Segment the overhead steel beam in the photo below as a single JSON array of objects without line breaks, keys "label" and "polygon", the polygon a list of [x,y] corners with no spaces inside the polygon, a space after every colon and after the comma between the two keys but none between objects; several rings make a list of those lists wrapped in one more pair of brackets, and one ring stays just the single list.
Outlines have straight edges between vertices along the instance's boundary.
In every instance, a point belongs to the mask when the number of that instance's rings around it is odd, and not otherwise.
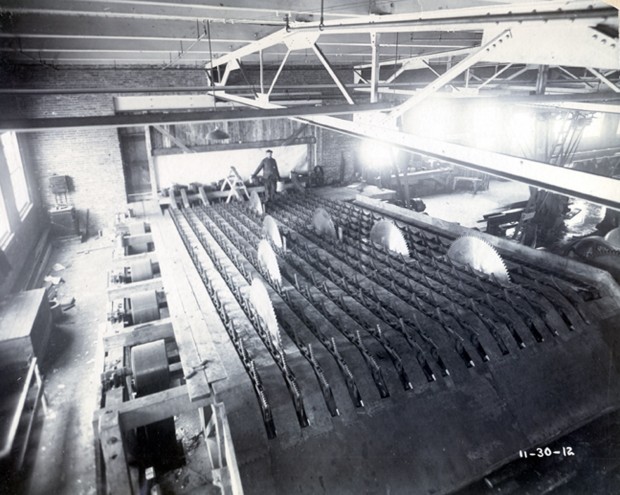
[{"label": "overhead steel beam", "polygon": [[312,43],[312,48],[318,58],[340,90],[343,95],[349,104],[353,105],[355,103],[344,84],[342,83],[324,54],[321,50],[316,43]]},{"label": "overhead steel beam", "polygon": [[455,31],[470,31],[494,28],[499,24],[507,28],[511,25],[521,25],[533,23],[542,27],[559,23],[592,25],[607,19],[617,19],[618,10],[608,6],[593,8],[591,2],[576,1],[572,2],[560,2],[550,1],[543,4],[529,5],[505,5],[449,10],[441,10],[419,13],[398,14],[386,16],[368,16],[336,21],[296,23],[292,23],[289,28],[277,31],[213,61],[213,66],[225,64],[232,59],[246,56],[283,42],[288,38],[310,31],[327,34],[340,34],[416,32],[432,30]]},{"label": "overhead steel beam", "polygon": [[604,103],[572,102],[567,102],[552,102],[526,103],[527,106],[540,106],[584,111],[589,112],[595,112],[616,114],[620,114],[620,102],[615,104],[611,103]]},{"label": "overhead steel beam", "polygon": [[620,92],[620,87],[619,87],[614,83],[597,70],[593,68],[587,68],[588,71],[598,78],[598,79],[615,92]]},{"label": "overhead steel beam", "polygon": [[[338,132],[389,144],[406,151],[424,154],[431,157],[448,161],[455,164],[503,178],[528,184],[532,186],[565,195],[580,198],[610,208],[620,210],[620,181],[614,179],[503,154],[421,137],[384,127],[345,120],[330,116],[301,116],[294,119]],[[226,100],[230,98],[239,103],[254,107],[275,109],[277,105],[218,92],[216,96]]]},{"label": "overhead steel beam", "polygon": [[512,66],[512,64],[507,64],[507,65],[498,71],[496,72],[490,77],[484,81],[478,86],[477,87],[478,90],[482,88],[490,83],[497,78]]},{"label": "overhead steel beam", "polygon": [[280,75],[288,58],[291,52],[290,48],[286,53],[280,65],[279,66],[277,71],[270,85],[269,89],[267,93],[268,98],[271,94]]},{"label": "overhead steel beam", "polygon": [[[392,59],[383,61],[378,64],[381,66],[404,65],[411,64],[411,68],[422,68],[422,60],[428,60],[447,57],[466,55],[470,53],[471,51],[476,49],[476,47],[470,47],[462,48],[451,50],[444,50],[444,51],[418,55],[396,60]],[[361,64],[354,67],[356,69],[372,68],[372,63],[369,64]],[[383,42],[382,45],[387,46]]]},{"label": "overhead steel beam", "polygon": [[107,128],[131,127],[162,124],[178,124],[219,121],[253,120],[260,119],[283,118],[299,116],[337,114],[350,114],[354,112],[361,112],[383,110],[390,108],[389,103],[374,103],[376,104],[338,105],[283,107],[275,104],[267,109],[259,110],[242,109],[238,110],[221,110],[186,112],[136,114],[126,115],[112,115],[81,117],[67,117],[28,119],[8,119],[0,120],[0,132],[8,131],[29,132],[62,129]]},{"label": "overhead steel beam", "polygon": [[506,30],[499,34],[477,50],[455,65],[409,99],[390,112],[390,118],[395,118],[399,117],[446,84],[475,64],[484,59],[487,53],[496,46],[511,38],[510,30]]}]

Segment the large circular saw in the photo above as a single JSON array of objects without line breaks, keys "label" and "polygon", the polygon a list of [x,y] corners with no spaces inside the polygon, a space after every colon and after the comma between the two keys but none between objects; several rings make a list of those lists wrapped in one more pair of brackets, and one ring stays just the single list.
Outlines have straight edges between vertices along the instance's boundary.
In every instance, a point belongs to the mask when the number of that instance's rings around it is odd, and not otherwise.
[{"label": "large circular saw", "polygon": [[269,241],[270,240],[277,248],[282,248],[283,246],[282,238],[280,234],[278,226],[274,218],[267,214],[263,220],[263,232]]},{"label": "large circular saw", "polygon": [[333,222],[328,212],[324,209],[319,207],[314,210],[312,221],[313,227],[317,234],[328,237],[336,238],[337,236],[336,230]]},{"label": "large circular saw", "polygon": [[611,244],[613,247],[620,248],[620,227],[616,227],[608,232],[604,237],[604,240]]},{"label": "large circular saw", "polygon": [[280,340],[279,329],[274,309],[266,287],[259,278],[254,278],[251,284],[250,291],[250,303],[256,312],[264,322],[271,336],[274,343],[280,344]]},{"label": "large circular saw", "polygon": [[488,275],[492,275],[502,282],[510,282],[510,276],[503,260],[495,248],[479,237],[469,236],[464,236],[457,239],[453,242],[448,250],[447,254],[450,259],[459,263],[468,265],[475,271]]},{"label": "large circular saw", "polygon": [[271,279],[280,283],[282,282],[281,275],[276,255],[268,241],[264,239],[259,241],[257,252],[259,264],[269,275]]},{"label": "large circular saw", "polygon": [[249,207],[259,215],[262,216],[264,213],[264,208],[262,203],[258,194],[254,189],[250,194],[249,203]]},{"label": "large circular saw", "polygon": [[388,249],[404,256],[409,256],[409,250],[405,239],[401,230],[393,223],[387,220],[380,220],[373,225],[369,236],[371,241],[384,246]]}]

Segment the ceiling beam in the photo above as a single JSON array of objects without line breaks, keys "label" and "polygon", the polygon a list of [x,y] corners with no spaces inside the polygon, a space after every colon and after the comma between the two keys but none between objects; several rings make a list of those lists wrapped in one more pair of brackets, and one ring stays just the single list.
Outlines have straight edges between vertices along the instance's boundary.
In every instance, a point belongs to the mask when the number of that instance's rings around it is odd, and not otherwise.
[{"label": "ceiling beam", "polygon": [[620,87],[619,87],[609,79],[602,74],[602,73],[597,70],[593,68],[587,68],[587,70],[593,74],[598,79],[615,92],[620,92]]},{"label": "ceiling beam", "polygon": [[240,58],[310,32],[337,34],[355,34],[375,32],[382,33],[397,33],[435,30],[436,31],[463,31],[482,30],[486,28],[497,29],[499,23],[502,29],[507,29],[512,25],[534,25],[542,27],[560,24],[592,26],[610,19],[617,20],[618,10],[607,6],[593,8],[592,3],[580,1],[568,3],[550,1],[534,5],[502,5],[469,9],[439,10],[429,12],[401,14],[385,16],[371,16],[335,21],[299,23],[292,23],[289,28],[277,31],[213,61],[207,67],[225,64],[235,58]]},{"label": "ceiling beam", "polygon": [[0,132],[8,131],[25,132],[65,129],[108,128],[131,127],[164,124],[180,124],[217,121],[234,121],[281,118],[314,115],[341,114],[350,114],[354,112],[362,112],[384,110],[391,106],[387,103],[377,103],[373,104],[339,105],[286,107],[278,106],[269,109],[257,110],[252,109],[200,111],[184,112],[159,112],[143,114],[128,114],[80,117],[69,117],[26,119],[8,119],[0,120]]},{"label": "ceiling beam", "polygon": [[[620,211],[620,195],[618,191],[618,180],[522,158],[421,137],[385,127],[346,120],[330,116],[301,116],[294,119],[311,123],[320,127],[358,137],[389,144],[406,151],[420,153],[488,174],[516,181],[571,197],[575,197]],[[273,104],[226,94],[222,91],[215,95],[220,98],[246,104],[253,107],[274,109],[279,107]]]},{"label": "ceiling beam", "polygon": [[472,53],[457,64],[453,66],[428,85],[413,96],[390,112],[390,117],[395,118],[399,117],[423,100],[461,74],[469,68],[483,59],[489,51],[500,44],[505,42],[511,39],[511,34],[509,30],[506,30]]}]

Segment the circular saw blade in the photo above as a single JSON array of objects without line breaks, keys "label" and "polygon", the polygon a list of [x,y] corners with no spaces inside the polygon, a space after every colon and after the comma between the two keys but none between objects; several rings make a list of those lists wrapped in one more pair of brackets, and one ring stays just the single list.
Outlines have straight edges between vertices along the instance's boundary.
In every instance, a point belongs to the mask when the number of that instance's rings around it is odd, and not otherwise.
[{"label": "circular saw blade", "polygon": [[476,271],[489,275],[493,275],[499,280],[503,282],[510,282],[509,273],[501,256],[497,252],[495,248],[482,239],[474,236],[464,236],[457,239],[453,242],[448,250],[447,254],[450,259],[469,266]]},{"label": "circular saw blade", "polygon": [[249,203],[250,208],[256,212],[258,214],[262,216],[264,213],[264,208],[262,203],[258,194],[254,189],[250,194]]},{"label": "circular saw blade", "polygon": [[605,240],[615,247],[620,248],[620,227],[616,227],[608,232],[604,237]]},{"label": "circular saw blade", "polygon": [[318,207],[314,211],[312,221],[313,226],[316,232],[320,235],[335,238],[337,237],[336,230],[333,222],[328,212],[323,208]]},{"label": "circular saw blade", "polygon": [[271,278],[271,279],[280,283],[282,282],[281,275],[276,255],[268,241],[264,239],[259,241],[257,252],[259,264],[265,269]]},{"label": "circular saw blade", "polygon": [[406,241],[402,232],[395,224],[387,220],[380,220],[374,224],[370,232],[370,240],[375,243],[380,244],[386,247],[390,250],[401,254],[404,256],[409,256],[409,250]]},{"label": "circular saw blade", "polygon": [[274,218],[267,214],[263,220],[263,232],[266,236],[276,247],[281,248],[283,247],[282,238],[280,234],[278,226]]},{"label": "circular saw blade", "polygon": [[250,291],[250,302],[256,312],[262,319],[272,337],[273,341],[279,344],[280,340],[278,324],[274,309],[267,290],[262,281],[257,278],[254,278],[251,284]]}]

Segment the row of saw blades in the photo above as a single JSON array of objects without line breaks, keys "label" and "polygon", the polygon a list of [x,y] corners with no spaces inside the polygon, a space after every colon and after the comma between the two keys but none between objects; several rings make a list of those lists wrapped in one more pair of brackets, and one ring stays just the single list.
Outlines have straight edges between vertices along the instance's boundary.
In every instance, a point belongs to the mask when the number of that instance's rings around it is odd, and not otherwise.
[{"label": "row of saw blades", "polygon": [[[511,282],[508,270],[503,259],[493,246],[479,236],[467,235],[454,240],[447,253],[451,261],[471,267],[475,271],[482,274],[495,277],[498,281],[506,283]],[[369,237],[371,242],[385,247],[389,250],[406,257],[411,255],[403,232],[390,220],[383,219],[376,222],[370,230]],[[312,224],[316,233],[322,236],[336,238],[336,231],[334,222],[328,212],[323,208],[316,208],[313,214]]]},{"label": "row of saw blades", "polygon": [[[465,235],[455,240],[450,246],[447,252],[447,256],[451,261],[462,265],[466,265],[476,272],[489,276],[495,277],[500,283],[510,283],[510,275],[503,259],[493,246],[480,237],[469,235]],[[259,242],[257,252],[259,264],[271,280],[281,283],[282,278],[276,254],[271,246],[283,247],[282,238],[277,223],[273,217],[266,215],[263,220],[263,235],[266,237]],[[250,301],[255,310],[265,323],[275,343],[280,343],[278,323],[271,299],[265,286],[261,280],[254,278],[251,285],[250,296]],[[402,231],[391,221],[383,219],[376,222],[371,229],[369,237],[372,242],[384,246],[389,250],[404,256],[409,256],[409,249]],[[312,226],[319,235],[337,238],[335,225],[328,212],[323,208],[318,208],[313,212]]]}]

